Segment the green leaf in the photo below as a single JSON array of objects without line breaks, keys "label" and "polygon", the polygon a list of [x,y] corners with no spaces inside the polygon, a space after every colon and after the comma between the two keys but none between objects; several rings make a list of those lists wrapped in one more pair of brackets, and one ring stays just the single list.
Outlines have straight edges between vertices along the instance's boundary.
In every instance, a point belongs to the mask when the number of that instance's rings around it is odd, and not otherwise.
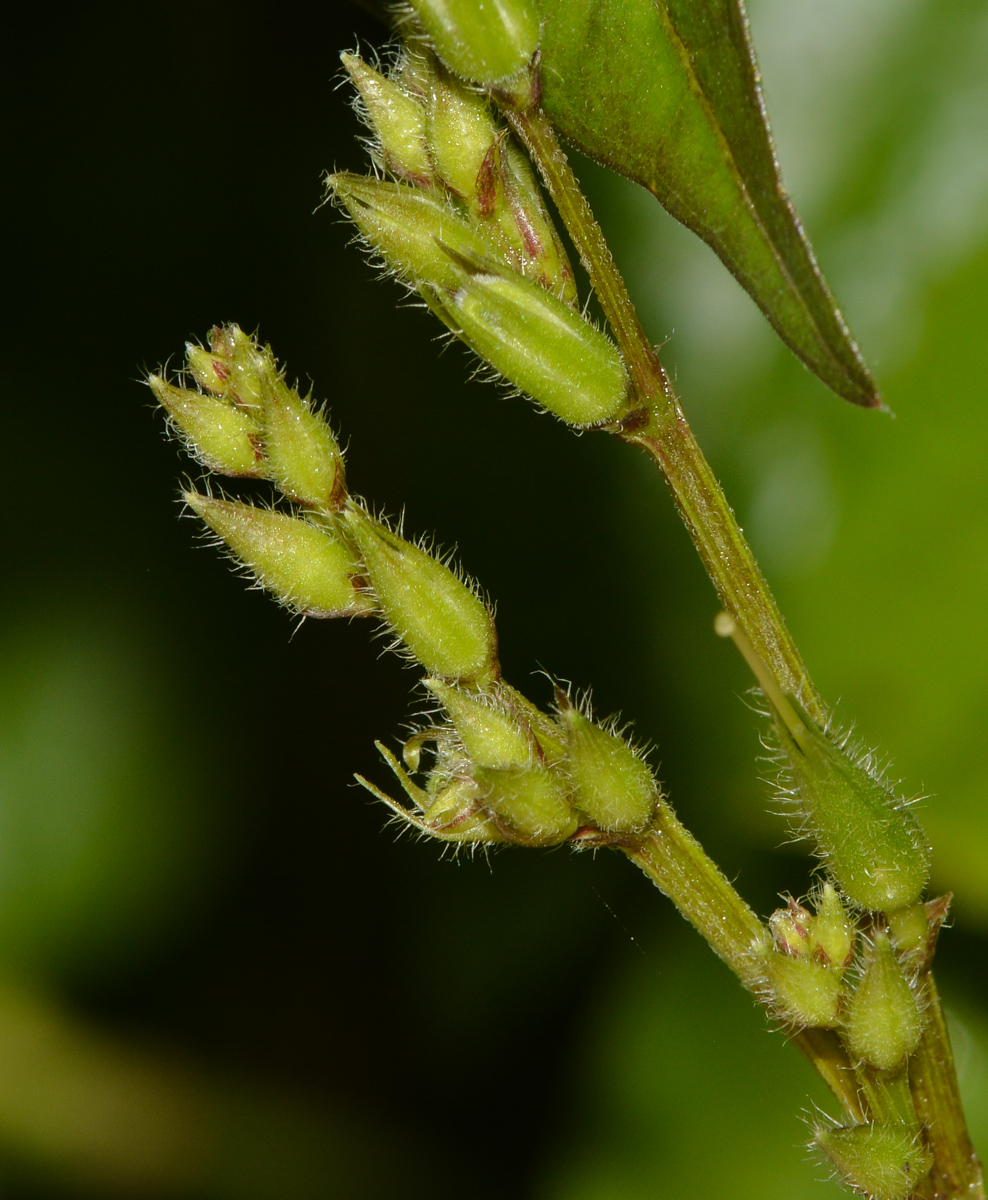
[{"label": "green leaf", "polygon": [[538,0],[543,21],[542,56],[544,107],[561,134],[584,153],[647,187],[670,213],[709,244],[761,308],[781,337],[812,371],[839,395],[865,407],[881,406],[876,386],[821,274],[797,216],[782,185],[769,133],[743,0]]}]

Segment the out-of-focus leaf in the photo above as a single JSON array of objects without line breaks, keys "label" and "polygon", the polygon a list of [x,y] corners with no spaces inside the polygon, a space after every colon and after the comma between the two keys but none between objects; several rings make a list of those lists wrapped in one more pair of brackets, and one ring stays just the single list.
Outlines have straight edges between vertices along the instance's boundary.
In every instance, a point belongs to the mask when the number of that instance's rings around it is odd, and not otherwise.
[{"label": "out-of-focus leaf", "polygon": [[538,0],[543,19],[542,68],[545,108],[562,135],[588,155],[649,188],[669,212],[708,243],[755,300],[784,341],[835,393],[868,408],[881,404],[874,383],[834,301],[780,179],[767,123],[742,0]]}]

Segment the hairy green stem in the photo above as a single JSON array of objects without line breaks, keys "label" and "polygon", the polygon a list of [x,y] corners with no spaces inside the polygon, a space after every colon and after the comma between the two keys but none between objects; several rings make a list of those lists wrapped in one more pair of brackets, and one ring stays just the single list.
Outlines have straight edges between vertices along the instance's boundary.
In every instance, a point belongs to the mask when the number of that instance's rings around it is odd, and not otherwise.
[{"label": "hairy green stem", "polygon": [[786,691],[796,695],[813,718],[823,721],[824,708],[772,595],[725,496],[690,429],[670,381],[642,327],[624,281],[549,120],[541,109],[505,108],[506,116],[536,163],[583,262],[629,370],[644,409],[643,420],[620,431],[624,439],[645,449],[660,467],[722,603],[743,628],[751,642]]},{"label": "hairy green stem", "polygon": [[983,1170],[970,1138],[960,1098],[954,1061],[945,1019],[932,972],[926,970],[919,982],[920,1001],[925,1009],[926,1025],[920,1044],[909,1063],[910,1084],[914,1103],[934,1155],[933,1178],[937,1197],[965,1197],[969,1200],[985,1200],[986,1194]]},{"label": "hairy green stem", "polygon": [[[505,116],[535,162],[586,269],[642,403],[641,420],[627,422],[619,432],[624,440],[642,447],[660,467],[706,569],[722,601],[785,692],[795,695],[811,717],[822,723],[827,713],[744,535],[687,422],[671,383],[642,327],[621,274],[549,120],[540,106],[509,97],[499,97]],[[758,990],[758,972],[751,954],[754,936],[764,936],[757,918],[671,812],[661,818],[666,827],[652,831],[635,849],[626,851],[683,912],[750,990]],[[929,1005],[925,1033],[909,1069],[909,1089],[935,1158],[932,1179],[937,1200],[985,1200],[983,1175],[966,1128],[949,1041],[932,976],[927,972],[922,985]],[[793,1037],[852,1117],[864,1120],[891,1101],[855,1074],[835,1032],[814,1028]]]},{"label": "hairy green stem", "polygon": [[[676,906],[750,992],[762,999],[767,988],[761,959],[770,947],[766,928],[689,831],[682,825],[669,804],[661,804],[649,830],[638,839],[616,843]],[[854,1119],[864,1119],[856,1076],[838,1037],[832,1030],[814,1029],[795,1033],[790,1037],[813,1065],[845,1109]]]}]

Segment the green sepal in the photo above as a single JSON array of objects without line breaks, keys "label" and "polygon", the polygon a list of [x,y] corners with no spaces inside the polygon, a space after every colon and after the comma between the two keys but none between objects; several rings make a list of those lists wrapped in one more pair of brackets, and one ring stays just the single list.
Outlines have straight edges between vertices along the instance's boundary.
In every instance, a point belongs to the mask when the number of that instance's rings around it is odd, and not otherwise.
[{"label": "green sepal", "polygon": [[917,1047],[922,1033],[923,1022],[915,997],[888,936],[883,930],[876,930],[864,944],[860,977],[846,1007],[842,1037],[851,1055],[878,1070],[889,1071],[899,1067]]},{"label": "green sepal", "polygon": [[905,1123],[871,1123],[842,1128],[816,1130],[815,1142],[825,1153],[845,1183],[874,1200],[909,1200],[916,1186],[930,1170],[933,1158],[920,1140],[916,1130]]},{"label": "green sepal", "polygon": [[475,214],[484,211],[484,200],[479,191],[479,177],[497,136],[497,130],[491,110],[482,96],[451,78],[440,68],[434,73],[427,108],[426,132],[433,169],[445,185],[467,203]]},{"label": "green sepal", "polygon": [[265,467],[260,449],[260,427],[249,410],[238,407],[215,395],[173,386],[157,375],[151,375],[148,382],[156,398],[166,410],[171,421],[183,437],[188,448],[203,465],[214,471],[231,476],[257,476],[265,474]]},{"label": "green sepal", "polygon": [[836,890],[829,882],[824,882],[817,897],[811,927],[811,936],[814,953],[827,963],[840,968],[847,967],[853,955],[855,940],[855,929],[848,919],[847,914]]},{"label": "green sepal", "polygon": [[414,657],[433,675],[483,685],[495,681],[499,675],[494,624],[489,610],[480,597],[451,570],[427,552],[397,535],[352,502],[343,517],[357,546],[380,613]]},{"label": "green sepal", "polygon": [[531,0],[410,0],[410,5],[427,33],[439,57],[453,73],[474,83],[490,85],[514,76],[528,66],[537,49],[539,37],[539,16]]},{"label": "green sepal", "polygon": [[566,769],[573,787],[573,802],[600,829],[611,832],[637,832],[647,826],[659,797],[659,789],[650,769],[622,738],[600,727],[574,707],[568,706],[561,712],[561,720],[566,732]]},{"label": "green sepal", "polygon": [[469,345],[513,384],[552,413],[574,426],[587,427],[614,421],[630,410],[630,382],[615,344],[580,315],[538,285],[509,270],[489,274],[478,263],[461,272],[461,284],[449,309]]},{"label": "green sepal", "polygon": [[367,614],[373,606],[354,585],[353,581],[361,572],[348,546],[306,521],[244,503],[218,499],[187,490],[183,495],[185,502],[227,545],[240,563],[251,570],[261,585],[292,609],[307,616],[330,617]]}]

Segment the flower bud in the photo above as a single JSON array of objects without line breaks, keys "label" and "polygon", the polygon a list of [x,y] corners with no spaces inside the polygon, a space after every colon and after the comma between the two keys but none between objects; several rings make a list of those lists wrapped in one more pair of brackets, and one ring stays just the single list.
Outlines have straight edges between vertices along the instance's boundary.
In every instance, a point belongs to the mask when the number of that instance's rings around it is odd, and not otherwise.
[{"label": "flower bud", "polygon": [[922,1034],[922,1019],[915,998],[887,934],[877,929],[864,947],[861,976],[846,1008],[843,1039],[851,1055],[863,1060],[876,1069],[887,1071],[899,1067],[916,1048]]},{"label": "flower bud", "polygon": [[916,1186],[930,1170],[933,1160],[914,1129],[904,1123],[874,1124],[816,1130],[815,1140],[830,1160],[843,1180],[856,1190],[875,1200],[909,1200]]},{"label": "flower bud", "polygon": [[811,934],[814,952],[823,962],[842,969],[848,965],[853,953],[855,934],[854,928],[848,920],[845,910],[836,889],[829,883],[825,881],[820,892],[811,926]]},{"label": "flower bud", "polygon": [[358,548],[378,606],[383,616],[414,657],[430,672],[448,679],[458,679],[483,685],[498,679],[499,669],[496,653],[496,635],[491,614],[479,596],[449,569],[425,551],[399,537],[356,505],[349,505],[344,517]]},{"label": "flower bud", "polygon": [[263,439],[268,468],[268,476],[286,496],[300,504],[332,512],[340,507],[345,496],[345,481],[342,453],[324,415],[316,410],[293,389],[289,388],[278,373],[262,375],[264,383],[262,407]]},{"label": "flower bud", "polygon": [[771,914],[768,922],[777,948],[785,954],[796,957],[809,956],[813,950],[813,943],[809,933],[812,923],[812,914],[805,908],[790,898],[786,908],[777,910]]},{"label": "flower bud", "polygon": [[591,426],[615,420],[629,408],[629,381],[615,344],[588,322],[538,285],[513,272],[486,274],[480,264],[468,263],[450,310],[471,347],[511,382],[553,414],[576,426]]},{"label": "flower bud", "polygon": [[452,72],[472,82],[487,85],[517,74],[530,63],[537,48],[540,34],[538,13],[531,0],[410,0],[411,6],[427,33],[439,57]]},{"label": "flower bud", "polygon": [[214,327],[210,334],[210,353],[191,345],[187,345],[187,354],[190,367],[201,385],[224,396],[234,403],[250,408],[259,405],[261,400],[261,373],[265,370],[276,373],[277,369],[270,351],[261,347],[235,324]]},{"label": "flower bud", "polygon": [[370,246],[380,254],[390,268],[405,278],[451,292],[460,286],[462,275],[444,246],[464,256],[482,258],[490,252],[490,247],[450,205],[434,199],[411,187],[346,173],[328,176],[327,185],[334,198],[343,205]]},{"label": "flower bud", "polygon": [[420,186],[427,185],[432,179],[432,167],[425,139],[426,114],[423,105],[403,88],[373,68],[356,55],[344,53],[341,57],[344,66],[358,91],[368,125],[379,138],[383,165],[392,172]]},{"label": "flower bud", "polygon": [[439,790],[423,814],[422,821],[428,832],[443,839],[471,844],[493,844],[507,840],[485,812],[478,798],[478,789],[473,780],[457,780]]},{"label": "flower bud", "polygon": [[497,131],[491,111],[483,97],[452,79],[440,69],[434,74],[428,103],[427,132],[428,145],[434,172],[449,189],[465,200],[474,212],[483,212],[485,200],[480,192],[479,177],[497,137]]},{"label": "flower bud", "polygon": [[240,562],[254,573],[262,586],[274,593],[279,600],[304,615],[323,617],[357,615],[370,611],[372,605],[354,586],[352,580],[361,570],[347,547],[307,522],[286,515],[239,502],[217,499],[194,492],[184,492],[184,500],[228,546]]},{"label": "flower bud", "polygon": [[783,729],[782,734],[790,766],[799,809],[830,872],[848,900],[864,909],[886,912],[907,906],[918,900],[928,880],[931,849],[917,820],[896,799],[887,785],[854,762],[847,753],[807,719],[798,742]]},{"label": "flower bud", "polygon": [[580,826],[568,798],[566,784],[555,771],[534,766],[526,768],[477,768],[473,774],[485,807],[495,816],[507,840],[534,846],[556,845],[572,836]]},{"label": "flower bud", "polygon": [[480,229],[497,245],[506,261],[523,275],[537,282],[570,307],[578,307],[578,295],[574,273],[565,250],[547,210],[527,157],[509,138],[503,138],[492,148],[491,187],[493,200],[490,219],[481,223]]},{"label": "flower bud", "polygon": [[471,763],[478,767],[502,768],[527,766],[532,760],[535,744],[531,731],[516,718],[487,699],[472,695],[462,689],[434,679],[425,679],[424,684],[441,702],[449,715]]},{"label": "flower bud", "polygon": [[659,796],[658,787],[646,763],[639,758],[622,738],[600,727],[573,707],[568,705],[560,715],[566,731],[567,771],[573,786],[572,804],[588,815],[597,828],[611,832],[632,832],[641,830],[648,824]]},{"label": "flower bud", "polygon": [[260,430],[257,422],[248,410],[238,407],[217,396],[173,386],[157,375],[151,375],[148,382],[155,396],[166,410],[172,423],[182,434],[188,448],[204,466],[221,473],[233,476],[255,476],[264,474],[263,458],[260,452]]},{"label": "flower bud", "polygon": [[810,957],[793,955],[773,949],[769,951],[765,962],[766,972],[771,987],[770,1002],[778,1017],[802,1027],[835,1027],[839,1022],[839,1013],[842,990],[842,973]]}]

